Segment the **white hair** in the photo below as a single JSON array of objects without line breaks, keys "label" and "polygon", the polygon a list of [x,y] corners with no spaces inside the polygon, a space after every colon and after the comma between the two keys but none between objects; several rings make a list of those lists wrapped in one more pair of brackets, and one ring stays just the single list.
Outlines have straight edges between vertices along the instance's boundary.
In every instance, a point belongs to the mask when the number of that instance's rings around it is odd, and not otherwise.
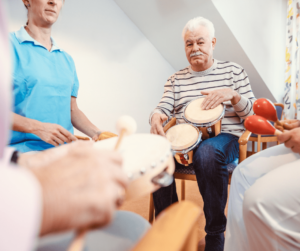
[{"label": "white hair", "polygon": [[215,34],[215,31],[213,23],[207,19],[206,19],[202,17],[197,17],[188,21],[184,28],[182,34],[183,39],[187,31],[193,31],[200,26],[203,26],[208,28],[209,32],[211,38],[214,38]]}]

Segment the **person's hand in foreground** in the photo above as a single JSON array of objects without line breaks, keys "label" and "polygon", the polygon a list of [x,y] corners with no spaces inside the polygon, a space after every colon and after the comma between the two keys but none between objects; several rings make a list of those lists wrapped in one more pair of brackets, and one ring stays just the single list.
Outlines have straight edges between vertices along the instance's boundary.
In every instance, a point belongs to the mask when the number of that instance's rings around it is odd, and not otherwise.
[{"label": "person's hand in foreground", "polygon": [[[287,148],[291,148],[292,151],[300,154],[300,127],[298,126],[296,126],[296,122],[292,123],[294,124],[287,124],[290,126],[287,128],[291,128],[293,127],[295,128],[288,131],[285,131],[280,135],[277,136],[277,138],[280,143],[284,143]],[[284,123],[284,127],[286,128],[286,126]]]},{"label": "person's hand in foreground", "polygon": [[122,158],[116,151],[100,151],[93,148],[91,142],[75,142],[75,143],[59,147],[35,154],[25,154],[20,157],[19,164],[31,170],[41,184],[43,199],[43,214],[40,235],[73,229],[78,229],[103,226],[110,222],[114,213],[124,196],[124,191],[128,182],[127,177],[122,170]]},{"label": "person's hand in foreground", "polygon": [[275,125],[274,123],[275,128],[281,131],[286,130],[292,130],[292,129],[300,127],[300,120],[293,119],[291,120],[283,120],[279,121],[284,125],[282,126],[275,123]]}]

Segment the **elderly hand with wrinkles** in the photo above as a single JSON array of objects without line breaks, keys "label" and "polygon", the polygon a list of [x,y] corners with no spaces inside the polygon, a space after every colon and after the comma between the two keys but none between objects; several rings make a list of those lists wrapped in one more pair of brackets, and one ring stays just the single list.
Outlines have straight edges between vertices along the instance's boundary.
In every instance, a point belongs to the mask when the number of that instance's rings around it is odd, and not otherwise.
[{"label": "elderly hand with wrinkles", "polygon": [[215,108],[216,107],[222,103],[230,100],[233,105],[237,104],[240,100],[241,99],[240,94],[230,88],[222,88],[224,89],[219,89],[211,91],[201,91],[201,94],[206,95],[207,95],[204,100],[202,104],[202,109],[206,110]]},{"label": "elderly hand with wrinkles", "polygon": [[285,147],[290,148],[293,152],[298,153],[300,154],[300,121],[298,120],[285,120],[281,121],[283,125],[283,128],[275,124],[275,127],[280,130],[285,129],[290,131],[285,131],[280,135],[277,136],[278,141],[285,144]]}]

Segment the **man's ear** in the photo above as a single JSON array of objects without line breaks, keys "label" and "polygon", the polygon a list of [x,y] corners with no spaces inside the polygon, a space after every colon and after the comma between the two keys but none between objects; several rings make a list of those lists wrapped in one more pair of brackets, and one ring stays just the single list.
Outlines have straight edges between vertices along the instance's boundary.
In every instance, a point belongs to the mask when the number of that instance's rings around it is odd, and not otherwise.
[{"label": "man's ear", "polygon": [[212,40],[212,48],[214,49],[216,44],[216,40],[215,36]]}]

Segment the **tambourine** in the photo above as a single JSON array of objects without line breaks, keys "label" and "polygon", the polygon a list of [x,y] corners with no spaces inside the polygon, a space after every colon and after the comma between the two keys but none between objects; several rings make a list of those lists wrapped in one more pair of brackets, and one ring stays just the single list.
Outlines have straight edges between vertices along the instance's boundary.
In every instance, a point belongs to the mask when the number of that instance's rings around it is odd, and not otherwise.
[{"label": "tambourine", "polygon": [[[126,191],[126,199],[133,199],[152,193],[161,187],[170,185],[173,181],[173,175],[175,167],[171,149],[171,145],[167,139],[158,135],[148,134],[132,134],[124,138],[120,144],[118,151],[123,156],[123,169],[130,181],[129,185]],[[96,142],[94,145],[95,148],[101,150],[113,150],[119,138],[116,137]]]}]

